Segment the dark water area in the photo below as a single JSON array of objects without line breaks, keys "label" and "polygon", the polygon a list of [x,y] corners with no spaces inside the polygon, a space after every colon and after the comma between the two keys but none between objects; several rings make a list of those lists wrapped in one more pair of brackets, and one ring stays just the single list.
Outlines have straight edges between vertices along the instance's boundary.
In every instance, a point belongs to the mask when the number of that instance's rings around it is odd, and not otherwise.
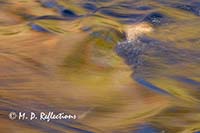
[{"label": "dark water area", "polygon": [[[0,133],[58,133],[200,133],[200,62],[200,0],[83,0],[23,0],[0,0],[0,114]],[[78,119],[68,119],[52,120],[48,122],[44,120],[21,120],[17,119],[13,120],[9,119],[9,112],[24,112],[28,115],[31,111],[37,114],[41,112],[47,112],[75,114]]]}]

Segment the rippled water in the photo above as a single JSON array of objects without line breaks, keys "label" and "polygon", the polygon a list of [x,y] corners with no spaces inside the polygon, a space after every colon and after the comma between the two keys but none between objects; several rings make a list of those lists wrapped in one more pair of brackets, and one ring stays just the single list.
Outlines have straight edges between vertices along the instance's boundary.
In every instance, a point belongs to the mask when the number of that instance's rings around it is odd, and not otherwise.
[{"label": "rippled water", "polygon": [[[199,67],[200,61],[200,0],[15,0],[0,0],[0,113],[0,128],[2,133],[34,133],[38,132],[59,133],[172,133],[196,133],[200,132],[200,97],[199,93],[200,85],[200,71]],[[9,120],[8,115],[10,111],[21,112],[47,112],[49,111],[70,113],[79,115],[77,120],[54,120],[49,123],[42,121],[29,121]]]}]

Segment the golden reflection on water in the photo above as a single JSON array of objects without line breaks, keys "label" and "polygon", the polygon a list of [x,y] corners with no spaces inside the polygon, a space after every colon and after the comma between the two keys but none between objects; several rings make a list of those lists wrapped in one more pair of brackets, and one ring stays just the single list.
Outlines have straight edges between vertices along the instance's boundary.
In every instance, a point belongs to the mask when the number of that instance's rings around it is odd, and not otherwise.
[{"label": "golden reflection on water", "polygon": [[[162,131],[173,133],[177,132],[188,133],[192,133],[200,130],[199,99],[199,65],[198,54],[187,58],[187,51],[192,51],[199,52],[200,17],[188,12],[172,8],[155,1],[142,1],[134,4],[145,5],[149,5],[155,7],[153,10],[163,13],[172,18],[173,22],[162,26],[154,26],[146,22],[138,23],[123,23],[120,19],[96,12],[89,11],[79,6],[85,2],[78,0],[74,1],[60,0],[54,0],[60,5],[73,11],[78,14],[88,14],[73,19],[65,20],[55,8],[46,8],[40,4],[49,0],[36,1],[32,0],[28,1],[22,0],[15,1],[9,0],[5,2],[1,0],[0,5],[0,68],[0,128],[2,133],[16,133],[61,132],[71,133],[88,132],[102,133],[121,132],[126,133],[135,132],[139,125],[149,123]],[[125,32],[129,40],[135,40],[140,36],[144,35],[166,43],[173,44],[173,49],[180,49],[180,53],[185,50],[186,55],[181,63],[168,64],[164,63],[164,57],[144,55],[144,59],[154,64],[155,68],[151,66],[144,69],[142,73],[147,72],[149,77],[146,78],[149,82],[158,87],[163,89],[171,95],[166,95],[153,91],[138,83],[131,75],[136,71],[124,62],[124,59],[118,56],[115,51],[116,44],[125,40]],[[27,112],[34,111],[36,112],[47,111],[67,112],[77,114],[79,118],[73,122],[59,121],[47,123],[42,121],[10,121],[7,116],[11,110],[18,112],[23,111]],[[109,2],[97,2],[99,7],[110,7],[125,0],[118,0]],[[142,13],[151,11],[141,11],[129,10],[121,8],[112,8],[122,13]],[[176,75],[178,77],[186,77],[195,81],[196,84],[189,84],[175,79]],[[34,19],[40,16],[46,16],[56,16],[60,19]],[[192,39],[197,41],[190,42]]]}]

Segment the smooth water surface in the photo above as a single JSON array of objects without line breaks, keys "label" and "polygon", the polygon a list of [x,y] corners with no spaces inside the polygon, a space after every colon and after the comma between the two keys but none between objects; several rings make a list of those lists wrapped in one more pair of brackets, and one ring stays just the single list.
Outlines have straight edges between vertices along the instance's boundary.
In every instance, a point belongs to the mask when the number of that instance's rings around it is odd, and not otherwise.
[{"label": "smooth water surface", "polygon": [[[200,22],[200,1],[196,0],[5,0],[0,0],[0,133],[106,133],[196,133],[200,132]],[[50,111],[59,112],[64,112],[78,115],[78,119],[74,120],[53,120],[48,123],[44,121],[31,121],[9,120],[8,115],[10,111],[19,112],[46,112]]]}]

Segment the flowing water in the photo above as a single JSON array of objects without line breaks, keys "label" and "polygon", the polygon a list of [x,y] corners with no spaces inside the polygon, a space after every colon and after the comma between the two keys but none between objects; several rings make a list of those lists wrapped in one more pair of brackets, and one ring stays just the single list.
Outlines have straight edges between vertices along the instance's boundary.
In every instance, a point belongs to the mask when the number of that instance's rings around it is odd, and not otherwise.
[{"label": "flowing water", "polygon": [[[110,133],[200,133],[200,70],[199,66],[200,62],[200,0],[0,0],[0,130],[1,133]],[[77,120],[53,120],[50,122],[35,120],[31,121],[27,120],[9,120],[8,115],[10,111],[19,112],[47,112],[49,111],[70,113],[78,116]]]}]

